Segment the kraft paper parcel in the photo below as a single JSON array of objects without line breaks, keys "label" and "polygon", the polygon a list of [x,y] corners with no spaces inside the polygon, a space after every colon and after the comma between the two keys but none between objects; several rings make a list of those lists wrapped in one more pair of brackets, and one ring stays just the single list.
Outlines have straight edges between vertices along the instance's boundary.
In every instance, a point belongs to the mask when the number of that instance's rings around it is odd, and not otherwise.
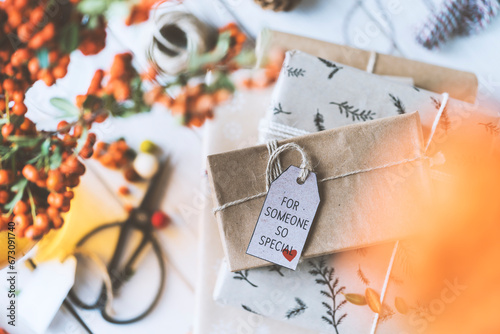
[{"label": "kraft paper parcel", "polygon": [[[319,180],[355,172],[350,175],[319,183],[321,202],[301,257],[309,257],[360,248],[406,237],[416,232],[416,218],[430,195],[430,184],[426,159],[403,163],[398,162],[425,156],[420,120],[417,112],[344,127],[282,141],[278,145],[293,142],[302,147],[309,155]],[[209,177],[215,207],[266,191],[265,174],[268,157],[268,151],[265,144],[244,149],[208,156]],[[224,249],[231,271],[235,271],[268,265],[268,262],[246,254],[246,250],[263,204],[264,196],[240,204],[231,206],[216,213]],[[291,165],[300,165],[298,153],[286,152],[281,157],[281,163],[284,169]],[[356,171],[374,169],[366,172],[355,173]],[[376,168],[391,164],[395,165],[385,168]]]},{"label": "kraft paper parcel", "polygon": [[[457,70],[385,54],[376,54],[373,70],[374,74],[389,76],[400,76],[413,78],[416,87],[439,93],[449,92],[450,97],[470,103],[474,103],[478,88],[478,80],[475,74],[468,72]],[[259,36],[257,44],[257,56],[262,64],[272,48],[278,48],[286,51],[297,49],[310,54],[347,65],[360,70],[366,71],[372,52],[347,46],[330,43],[309,38],[271,30],[263,30]]]}]

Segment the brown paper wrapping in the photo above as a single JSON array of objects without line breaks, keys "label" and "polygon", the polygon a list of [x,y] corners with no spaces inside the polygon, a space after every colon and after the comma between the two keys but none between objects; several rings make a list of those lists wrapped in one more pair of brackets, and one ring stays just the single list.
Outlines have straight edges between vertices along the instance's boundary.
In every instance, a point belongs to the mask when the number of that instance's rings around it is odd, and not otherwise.
[{"label": "brown paper wrapping", "polygon": [[[373,73],[381,75],[409,77],[413,78],[415,86],[421,88],[438,93],[448,92],[450,97],[474,104],[478,87],[478,80],[475,74],[412,60],[384,54],[377,54]],[[260,60],[267,55],[271,46],[287,51],[297,49],[313,55],[354,67],[365,71],[370,58],[371,52],[355,48],[317,40],[309,38],[271,30],[263,30],[258,40],[257,55]]]},{"label": "brown paper wrapping", "polygon": [[[319,183],[321,202],[301,257],[310,257],[364,247],[404,237],[414,233],[424,198],[429,198],[430,187],[426,161],[420,161],[359,173],[329,181]],[[281,141],[279,145],[293,141],[301,146],[309,155],[319,180],[355,171],[368,169],[423,156],[423,143],[420,120],[417,112],[344,127]],[[265,172],[268,159],[267,146],[262,145],[244,149],[208,156],[208,169],[215,207],[265,191]],[[225,252],[231,271],[235,271],[263,266],[270,263],[245,253],[265,198],[261,197],[225,209],[216,213]],[[280,156],[283,169],[291,165],[300,165],[300,155],[295,152],[287,152]]]}]

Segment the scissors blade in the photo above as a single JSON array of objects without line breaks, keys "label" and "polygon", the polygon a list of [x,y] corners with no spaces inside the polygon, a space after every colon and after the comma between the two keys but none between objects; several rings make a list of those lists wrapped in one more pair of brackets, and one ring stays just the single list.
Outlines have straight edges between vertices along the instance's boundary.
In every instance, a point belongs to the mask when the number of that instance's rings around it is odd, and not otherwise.
[{"label": "scissors blade", "polygon": [[150,212],[157,210],[165,192],[166,188],[166,182],[171,171],[168,167],[168,159],[166,159],[160,162],[159,169],[151,180],[147,190],[139,206],[139,210],[144,210]]}]

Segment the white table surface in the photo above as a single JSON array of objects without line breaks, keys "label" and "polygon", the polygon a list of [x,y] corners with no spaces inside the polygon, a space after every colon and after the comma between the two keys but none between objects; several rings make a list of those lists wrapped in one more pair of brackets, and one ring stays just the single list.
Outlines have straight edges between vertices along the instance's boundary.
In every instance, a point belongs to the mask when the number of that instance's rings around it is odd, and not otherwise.
[{"label": "white table surface", "polygon": [[[191,330],[194,317],[194,288],[196,279],[197,225],[203,195],[199,189],[203,166],[202,148],[203,130],[194,130],[179,126],[176,120],[161,107],[155,107],[151,114],[143,114],[127,119],[117,119],[108,121],[96,129],[99,140],[110,140],[124,136],[131,146],[137,148],[143,139],[149,139],[160,145],[170,156],[174,169],[161,208],[175,217],[173,227],[162,232],[160,239],[170,261],[167,265],[168,276],[165,293],[159,306],[153,314],[138,324],[131,326],[111,326],[91,312],[82,312],[83,317],[89,320],[95,333],[161,333],[184,334]],[[395,27],[395,39],[401,51],[393,54],[431,63],[474,72],[478,75],[480,85],[477,103],[491,105],[500,102],[500,68],[498,61],[500,54],[500,18],[495,19],[486,30],[477,36],[455,39],[439,51],[429,51],[415,43],[414,29],[425,19],[429,12],[424,0],[418,1],[387,0],[381,2],[396,9],[389,16]],[[275,13],[262,10],[250,0],[226,0],[226,4],[244,26],[255,36],[261,28],[265,27],[337,43],[344,43],[344,20],[354,1],[306,0],[295,10],[289,13]],[[114,52],[131,49],[137,56],[136,66],[144,67],[144,49],[149,41],[150,32],[154,27],[149,23],[130,28],[115,20],[110,20],[111,33],[106,50],[96,56],[84,57],[77,52],[73,54],[68,76],[49,89],[39,82],[29,95],[30,102],[41,110],[50,109],[48,97],[56,95],[70,97],[85,92],[95,69],[110,66]],[[357,10],[346,32],[351,36],[353,46],[388,54],[390,47],[389,42],[362,10]],[[231,17],[218,0],[186,0],[186,6],[195,13],[217,24],[231,21]],[[61,310],[52,323],[48,333],[84,333],[65,310]],[[49,126],[51,118],[30,108],[33,118]],[[375,0],[365,0],[367,8],[375,8]],[[22,329],[12,330],[8,328],[13,333],[29,333]]]}]

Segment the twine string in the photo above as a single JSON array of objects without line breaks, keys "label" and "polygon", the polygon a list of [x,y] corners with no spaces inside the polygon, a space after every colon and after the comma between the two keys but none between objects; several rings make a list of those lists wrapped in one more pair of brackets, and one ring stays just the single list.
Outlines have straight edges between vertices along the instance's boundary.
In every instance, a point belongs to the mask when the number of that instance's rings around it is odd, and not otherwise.
[{"label": "twine string", "polygon": [[[262,197],[266,195],[270,185],[281,173],[282,168],[279,159],[279,155],[285,151],[293,149],[298,151],[301,154],[302,162],[300,166],[301,171],[298,178],[298,181],[304,182],[312,170],[311,162],[309,157],[302,147],[295,143],[288,143],[278,147],[278,141],[274,140],[267,143],[267,147],[270,154],[266,170],[266,191],[234,201],[228,202],[213,209],[214,214],[227,208],[236,205],[255,199]],[[416,156],[412,158],[404,159],[396,162],[392,162],[377,166],[365,169],[361,169],[334,176],[327,177],[319,180],[318,182],[325,182],[353,175],[391,167],[424,159],[432,161],[434,160],[426,154],[448,101],[450,96],[447,92],[442,94],[443,99],[434,120],[429,137],[424,150],[423,155]]]},{"label": "twine string", "polygon": [[367,65],[366,72],[371,73],[375,72],[374,71],[375,66],[377,59],[377,55],[378,55],[375,51],[371,51],[370,54],[369,59]]},{"label": "twine string", "polygon": [[268,148],[271,147],[277,147],[277,148],[272,151],[269,158],[266,170],[266,189],[268,190],[271,184],[281,173],[274,176],[273,170],[276,170],[276,167],[279,163],[279,155],[284,152],[288,150],[297,150],[301,155],[302,161],[300,167],[301,171],[298,177],[298,181],[302,183],[306,180],[309,174],[312,170],[310,159],[304,149],[295,143],[288,143],[284,145],[278,147],[277,141],[275,139],[272,144],[268,144]]}]

